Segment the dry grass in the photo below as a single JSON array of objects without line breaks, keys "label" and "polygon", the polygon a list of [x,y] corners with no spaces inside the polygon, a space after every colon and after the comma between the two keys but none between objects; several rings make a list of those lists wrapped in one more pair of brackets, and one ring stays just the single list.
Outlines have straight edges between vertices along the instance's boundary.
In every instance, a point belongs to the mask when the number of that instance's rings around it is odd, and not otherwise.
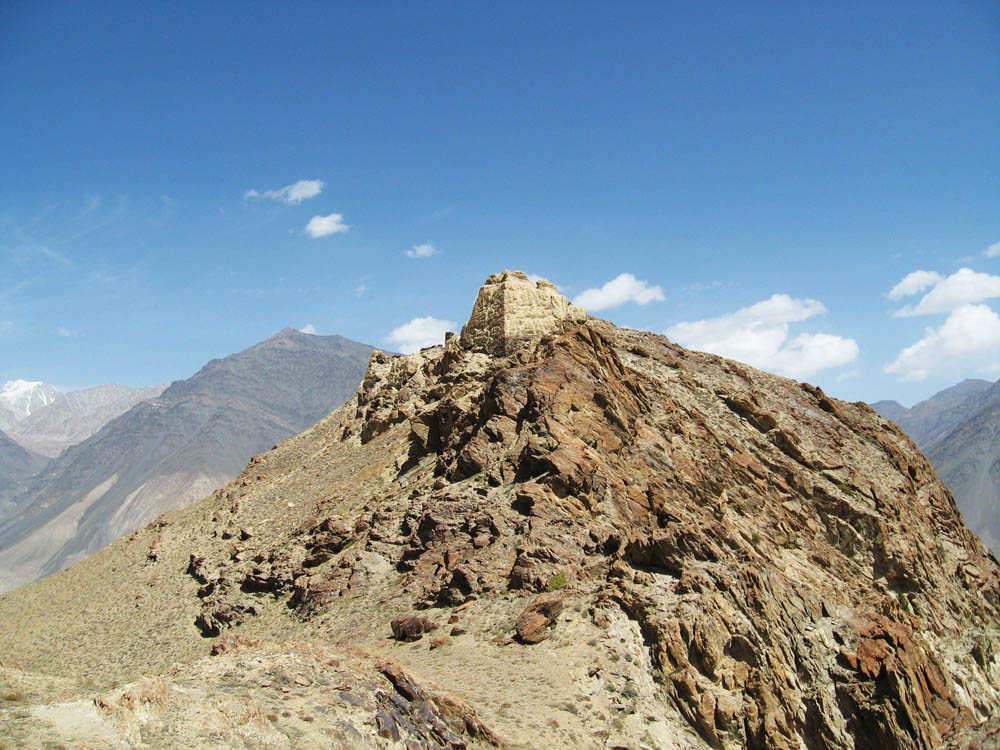
[{"label": "dry grass", "polygon": [[230,726],[237,727],[248,725],[267,726],[268,721],[258,703],[246,698],[239,698],[223,703],[217,703],[217,710],[223,716]]},{"label": "dry grass", "polygon": [[133,711],[145,705],[159,707],[167,705],[171,701],[170,689],[165,680],[158,677],[142,682],[124,693],[118,701],[120,707]]}]

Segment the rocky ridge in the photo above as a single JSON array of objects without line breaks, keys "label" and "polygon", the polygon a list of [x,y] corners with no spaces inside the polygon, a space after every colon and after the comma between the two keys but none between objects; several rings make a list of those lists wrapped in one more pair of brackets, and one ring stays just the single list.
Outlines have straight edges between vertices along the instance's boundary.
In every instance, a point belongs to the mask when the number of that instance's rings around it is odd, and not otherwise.
[{"label": "rocky ridge", "polygon": [[[1000,566],[963,523],[952,498],[907,436],[865,405],[835,401],[816,388],[673,345],[661,336],[616,327],[551,301],[554,291],[514,271],[488,278],[466,328],[443,345],[401,358],[375,352],[355,398],[305,433],[254,459],[240,478],[194,507],[159,520],[77,566],[0,598],[0,660],[14,659],[27,673],[57,669],[66,678],[87,674],[116,685],[180,661],[208,671],[213,645],[233,638],[308,641],[312,646],[392,660],[416,680],[436,683],[474,710],[485,731],[456,742],[505,744],[509,747],[928,748],[993,731],[978,725],[1000,709]],[[386,746],[457,747],[418,728],[393,735],[389,725],[409,727],[412,700],[364,718],[369,736],[383,736]],[[259,683],[248,666],[226,674],[260,705]],[[74,612],[72,620],[42,617],[40,608]],[[24,719],[25,732],[42,726],[37,710]],[[143,741],[156,736],[153,722],[138,723]],[[245,665],[265,654],[250,645]],[[95,733],[108,725],[100,716],[89,723]],[[252,746],[228,735],[223,746]]]}]

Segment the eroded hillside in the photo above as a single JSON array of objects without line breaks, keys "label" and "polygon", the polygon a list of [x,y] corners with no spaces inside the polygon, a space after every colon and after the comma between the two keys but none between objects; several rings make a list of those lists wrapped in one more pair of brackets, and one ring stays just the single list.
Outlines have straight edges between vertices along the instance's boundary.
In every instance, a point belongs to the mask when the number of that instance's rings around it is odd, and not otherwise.
[{"label": "eroded hillside", "polygon": [[[301,746],[315,735],[349,748],[348,726],[373,747],[474,747],[502,743],[509,747],[931,748],[958,741],[1000,708],[1000,571],[995,560],[963,523],[952,498],[908,437],[863,404],[840,403],[814,388],[588,317],[544,283],[509,271],[489,278],[461,335],[407,358],[375,353],[357,396],[314,428],[255,458],[241,477],[196,506],[162,518],[76,566],[0,598],[0,655],[6,680],[64,679],[80,705],[71,739],[41,692],[27,695],[13,731],[27,738],[47,731],[80,744],[88,731],[128,746],[230,746]],[[206,686],[197,708],[219,745],[195,730],[196,712],[171,708],[191,702],[190,673]],[[162,685],[145,704],[140,689],[144,673],[161,674]],[[250,717],[218,706],[235,694]],[[342,683],[343,691],[326,691],[320,679]]]}]

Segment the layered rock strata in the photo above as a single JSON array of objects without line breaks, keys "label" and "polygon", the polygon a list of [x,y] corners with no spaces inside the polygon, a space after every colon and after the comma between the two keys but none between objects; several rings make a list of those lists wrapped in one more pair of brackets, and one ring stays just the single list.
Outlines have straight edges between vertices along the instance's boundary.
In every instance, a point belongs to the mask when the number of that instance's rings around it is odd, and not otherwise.
[{"label": "layered rock strata", "polygon": [[[996,733],[982,722],[1000,712],[1000,566],[962,521],[953,499],[908,437],[865,405],[836,401],[817,388],[674,345],[663,337],[593,320],[521,274],[507,272],[487,280],[462,336],[405,358],[375,353],[356,398],[306,433],[253,460],[242,477],[192,509],[161,520],[75,568],[0,599],[0,653],[32,669],[62,656],[64,670],[107,670],[99,661],[110,647],[127,654],[118,675],[203,653],[219,638],[293,632],[366,653],[389,653],[402,667],[463,697],[495,739],[510,747],[869,748],[928,749]],[[110,622],[89,654],[66,654],[66,630],[43,625],[30,643],[15,635],[33,601],[66,608],[76,600],[63,584],[76,571],[77,585],[98,581],[113,568],[120,579],[113,595],[105,583],[88,594],[99,601],[142,593],[131,605],[140,623],[164,617],[149,599],[171,597],[174,620],[159,620],[162,655],[134,653],[139,635]],[[452,626],[447,638],[400,637],[417,610],[421,633]],[[73,627],[93,629],[93,615],[83,615]]]}]

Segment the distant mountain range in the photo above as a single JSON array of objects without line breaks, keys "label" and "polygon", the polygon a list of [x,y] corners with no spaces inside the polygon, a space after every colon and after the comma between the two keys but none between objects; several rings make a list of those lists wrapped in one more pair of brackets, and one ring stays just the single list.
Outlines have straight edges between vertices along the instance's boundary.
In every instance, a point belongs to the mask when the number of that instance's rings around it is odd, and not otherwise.
[{"label": "distant mountain range", "polygon": [[130,388],[117,383],[64,393],[57,393],[51,401],[17,421],[7,429],[8,435],[25,447],[50,458],[58,456],[63,450],[88,438],[113,419],[127,411],[138,403],[161,394],[168,384],[142,388]]},{"label": "distant mountain range", "polygon": [[0,423],[6,435],[0,441],[0,520],[12,510],[11,498],[23,490],[26,478],[40,471],[49,460],[71,445],[81,442],[140,401],[159,395],[167,385],[135,389],[115,384],[64,393],[50,384],[39,381],[12,380],[0,385]]},{"label": "distant mountain range", "polygon": [[51,403],[60,395],[60,391],[51,385],[38,381],[12,380],[4,383],[0,388],[0,430],[7,430],[18,421],[25,418],[41,408]]},{"label": "distant mountain range", "polygon": [[84,441],[68,448],[28,482],[26,489],[13,499],[17,506],[6,519],[0,519],[0,592],[55,571],[100,549],[165,512],[185,506],[239,475],[250,457],[307,428],[352,396],[364,375],[373,348],[338,336],[314,336],[287,329],[240,353],[210,362],[191,378],[171,384],[156,398],[140,402]]},{"label": "distant mountain range", "polygon": [[916,443],[930,460],[941,479],[952,492],[968,526],[979,535],[995,554],[1000,555],[1000,382],[970,379],[942,391],[908,409],[894,401],[879,401],[871,405],[879,414],[897,423]]}]

